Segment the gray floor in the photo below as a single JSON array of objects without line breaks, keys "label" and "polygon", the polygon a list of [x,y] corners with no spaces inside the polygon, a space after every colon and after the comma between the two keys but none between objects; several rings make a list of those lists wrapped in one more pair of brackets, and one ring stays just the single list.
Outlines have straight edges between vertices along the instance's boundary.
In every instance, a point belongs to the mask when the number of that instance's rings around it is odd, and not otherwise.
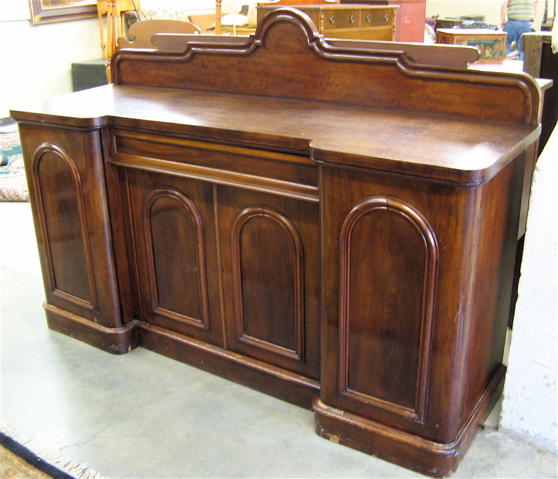
[{"label": "gray floor", "polygon": [[[113,356],[48,329],[42,307],[44,296],[39,274],[28,204],[0,203],[1,345],[1,425],[31,439],[33,443],[79,463],[86,463],[106,478],[266,477],[357,478],[403,478],[424,477],[383,461],[327,441],[314,434],[312,413],[143,349],[121,356]],[[557,478],[557,456],[530,445],[522,438],[509,435],[487,427],[479,433],[453,478]]]}]

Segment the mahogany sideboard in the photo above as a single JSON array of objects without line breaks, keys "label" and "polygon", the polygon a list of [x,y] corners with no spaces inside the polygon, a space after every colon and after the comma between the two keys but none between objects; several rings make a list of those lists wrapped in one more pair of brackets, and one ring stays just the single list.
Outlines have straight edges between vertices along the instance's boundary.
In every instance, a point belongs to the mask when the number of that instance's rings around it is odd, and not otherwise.
[{"label": "mahogany sideboard", "polygon": [[502,389],[505,370],[502,361],[517,241],[522,231],[539,130],[541,90],[529,75],[468,70],[466,64],[479,57],[474,48],[447,46],[412,46],[341,40],[325,41],[306,14],[289,8],[270,12],[250,38],[161,35],[158,51],[118,51],[111,62],[115,83],[13,108],[12,115],[19,123],[46,294],[45,311],[49,327],[112,353],[126,353],[139,345],[315,411],[316,432],[329,439],[435,477],[452,473]]}]

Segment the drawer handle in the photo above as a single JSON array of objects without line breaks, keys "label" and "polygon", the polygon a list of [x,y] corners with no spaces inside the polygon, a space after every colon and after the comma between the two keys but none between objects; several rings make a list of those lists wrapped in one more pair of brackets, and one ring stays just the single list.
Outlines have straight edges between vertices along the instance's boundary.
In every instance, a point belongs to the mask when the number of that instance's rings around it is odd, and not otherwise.
[{"label": "drawer handle", "polygon": [[384,20],[387,22],[389,19],[389,15],[387,14],[384,15]]},{"label": "drawer handle", "polygon": [[335,18],[334,16],[330,16],[329,20],[330,24],[334,24],[335,22]]},{"label": "drawer handle", "polygon": [[370,23],[372,19],[371,15],[369,13],[366,17],[366,22]]},{"label": "drawer handle", "polygon": [[353,15],[351,15],[349,20],[351,24],[354,24],[355,22],[355,16]]}]

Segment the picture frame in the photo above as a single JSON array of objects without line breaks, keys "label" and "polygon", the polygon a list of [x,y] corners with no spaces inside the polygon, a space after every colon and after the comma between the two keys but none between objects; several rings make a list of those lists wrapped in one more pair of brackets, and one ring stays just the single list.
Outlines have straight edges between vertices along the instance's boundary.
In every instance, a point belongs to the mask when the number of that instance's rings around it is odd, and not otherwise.
[{"label": "picture frame", "polygon": [[83,19],[97,17],[97,4],[96,0],[29,0],[32,25],[36,25]]}]

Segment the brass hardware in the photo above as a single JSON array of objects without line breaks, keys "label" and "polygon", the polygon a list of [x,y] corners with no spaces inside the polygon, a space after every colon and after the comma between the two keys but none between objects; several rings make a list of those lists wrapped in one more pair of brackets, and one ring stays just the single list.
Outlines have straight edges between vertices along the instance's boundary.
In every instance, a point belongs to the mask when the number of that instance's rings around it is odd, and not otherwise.
[{"label": "brass hardware", "polygon": [[366,22],[370,23],[372,18],[370,14],[369,13],[366,17]]},{"label": "brass hardware", "polygon": [[384,15],[384,20],[387,22],[389,19],[389,15],[387,14]]},{"label": "brass hardware", "polygon": [[334,16],[330,16],[329,20],[330,22],[330,24],[334,24],[335,22],[335,18]]},{"label": "brass hardware", "polygon": [[355,23],[355,16],[353,15],[351,15],[349,19],[349,20],[351,24]]}]

